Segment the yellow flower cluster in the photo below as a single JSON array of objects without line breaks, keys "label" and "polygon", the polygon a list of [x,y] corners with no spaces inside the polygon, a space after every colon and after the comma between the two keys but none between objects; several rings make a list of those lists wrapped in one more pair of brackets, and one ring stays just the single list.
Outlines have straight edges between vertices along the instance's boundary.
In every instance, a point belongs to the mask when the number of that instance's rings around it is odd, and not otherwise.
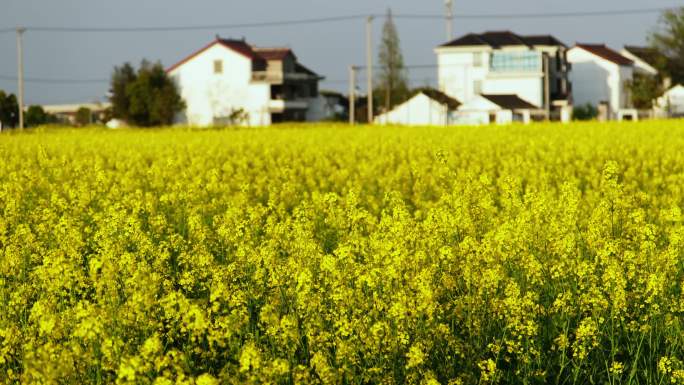
[{"label": "yellow flower cluster", "polygon": [[307,126],[233,130],[164,129],[144,131],[62,130],[0,135],[0,384],[431,384],[477,384],[684,383],[684,216],[684,124],[674,121],[605,125],[587,124],[464,128]]}]

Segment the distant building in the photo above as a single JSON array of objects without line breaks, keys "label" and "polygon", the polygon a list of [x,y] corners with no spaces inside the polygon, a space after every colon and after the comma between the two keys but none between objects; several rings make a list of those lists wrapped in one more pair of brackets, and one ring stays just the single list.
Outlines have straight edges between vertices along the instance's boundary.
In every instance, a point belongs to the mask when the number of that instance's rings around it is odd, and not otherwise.
[{"label": "distant building", "polygon": [[322,109],[321,112],[324,120],[347,120],[349,113],[349,101],[348,97],[339,92],[333,91],[321,90],[319,93],[323,101]]},{"label": "distant building", "polygon": [[454,123],[461,124],[475,125],[496,123],[497,124],[509,124],[514,122],[527,123],[534,119],[539,120],[545,118],[545,111],[513,94],[500,94],[494,95],[482,94],[473,98],[459,107],[454,119]]},{"label": "distant building", "polygon": [[59,122],[66,124],[75,124],[77,112],[81,109],[84,108],[89,110],[91,115],[91,123],[103,122],[105,118],[107,110],[111,108],[111,103],[107,102],[96,102],[92,103],[82,103],[51,105],[42,105],[43,110],[47,113],[56,117]]},{"label": "distant building", "polygon": [[658,98],[655,104],[655,108],[656,116],[662,118],[669,118],[673,117],[680,118],[684,117],[684,86],[680,85],[676,85],[664,93],[662,97]]},{"label": "distant building", "polygon": [[452,114],[457,110],[461,103],[457,100],[439,91],[431,89],[423,89],[408,100],[389,111],[379,115],[375,119],[375,123],[386,124],[415,125],[447,125],[452,124]]},{"label": "distant building", "polygon": [[635,66],[633,60],[626,57],[602,44],[578,44],[568,51],[568,61],[572,64],[571,79],[573,86],[573,98],[575,106],[589,104],[594,106],[607,105],[609,118],[616,118],[622,109],[629,109],[631,105],[628,85],[632,81]]},{"label": "distant building", "polygon": [[439,86],[440,90],[466,104],[472,100],[481,100],[480,95],[514,95],[539,109],[559,109],[570,104],[570,86],[568,74],[570,69],[566,57],[567,47],[553,36],[545,35],[524,36],[508,31],[477,34],[471,33],[439,46],[435,51],[437,55]]},{"label": "distant building", "polygon": [[258,126],[281,122],[318,120],[323,116],[321,110],[323,101],[319,98],[318,83],[323,78],[301,64],[291,49],[282,47],[270,48],[255,47],[243,40],[223,39],[218,37],[214,41],[167,69],[168,74],[177,82],[182,97],[186,104],[186,110],[176,119],[180,123],[201,126],[207,126],[221,124],[236,124]]}]

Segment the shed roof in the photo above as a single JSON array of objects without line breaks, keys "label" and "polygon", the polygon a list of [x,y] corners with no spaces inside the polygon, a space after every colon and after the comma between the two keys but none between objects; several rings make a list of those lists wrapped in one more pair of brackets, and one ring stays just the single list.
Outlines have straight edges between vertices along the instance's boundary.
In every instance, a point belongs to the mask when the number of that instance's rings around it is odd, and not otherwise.
[{"label": "shed roof", "polygon": [[418,92],[425,95],[441,104],[446,106],[454,110],[458,108],[462,103],[456,99],[438,90],[431,88],[423,88]]},{"label": "shed roof", "polygon": [[504,109],[513,110],[517,110],[526,109],[535,110],[540,108],[528,102],[516,95],[512,94],[482,94],[481,96]]}]

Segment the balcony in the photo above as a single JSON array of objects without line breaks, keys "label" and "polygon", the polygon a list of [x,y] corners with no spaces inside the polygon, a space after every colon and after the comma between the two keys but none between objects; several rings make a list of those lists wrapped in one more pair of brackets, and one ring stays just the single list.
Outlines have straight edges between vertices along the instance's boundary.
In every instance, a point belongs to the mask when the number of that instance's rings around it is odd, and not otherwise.
[{"label": "balcony", "polygon": [[281,84],[285,82],[304,82],[318,79],[316,76],[304,73],[300,73],[294,72],[287,73],[271,71],[254,71],[252,74],[252,82],[263,82],[273,84]]},{"label": "balcony", "polygon": [[284,112],[285,110],[300,109],[309,109],[309,103],[307,100],[299,99],[292,99],[290,100],[270,100],[268,106],[270,112],[277,113]]},{"label": "balcony", "polygon": [[263,82],[273,84],[279,84],[283,83],[284,78],[282,72],[257,71],[252,72],[252,82]]}]

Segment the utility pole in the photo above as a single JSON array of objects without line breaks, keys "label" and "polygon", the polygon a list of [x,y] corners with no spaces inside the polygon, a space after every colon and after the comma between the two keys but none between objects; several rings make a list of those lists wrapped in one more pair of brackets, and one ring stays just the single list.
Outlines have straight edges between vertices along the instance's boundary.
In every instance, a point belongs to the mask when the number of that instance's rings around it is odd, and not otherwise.
[{"label": "utility pole", "polygon": [[366,51],[367,59],[367,108],[368,124],[373,124],[373,62],[372,55],[373,51],[372,46],[372,28],[373,16],[369,16],[367,19],[366,30],[366,37],[367,53]]},{"label": "utility pole", "polygon": [[356,82],[356,67],[352,65],[349,68],[349,74],[350,78],[349,79],[350,83],[349,88],[349,125],[355,125],[355,106],[356,102],[355,98]]},{"label": "utility pole", "polygon": [[24,129],[24,79],[23,56],[23,33],[27,30],[21,26],[16,29],[17,39],[17,53],[18,75],[18,93],[19,115],[19,129],[22,130]]},{"label": "utility pole", "polygon": [[453,0],[445,0],[446,12],[446,25],[447,41],[449,41],[453,40]]}]

